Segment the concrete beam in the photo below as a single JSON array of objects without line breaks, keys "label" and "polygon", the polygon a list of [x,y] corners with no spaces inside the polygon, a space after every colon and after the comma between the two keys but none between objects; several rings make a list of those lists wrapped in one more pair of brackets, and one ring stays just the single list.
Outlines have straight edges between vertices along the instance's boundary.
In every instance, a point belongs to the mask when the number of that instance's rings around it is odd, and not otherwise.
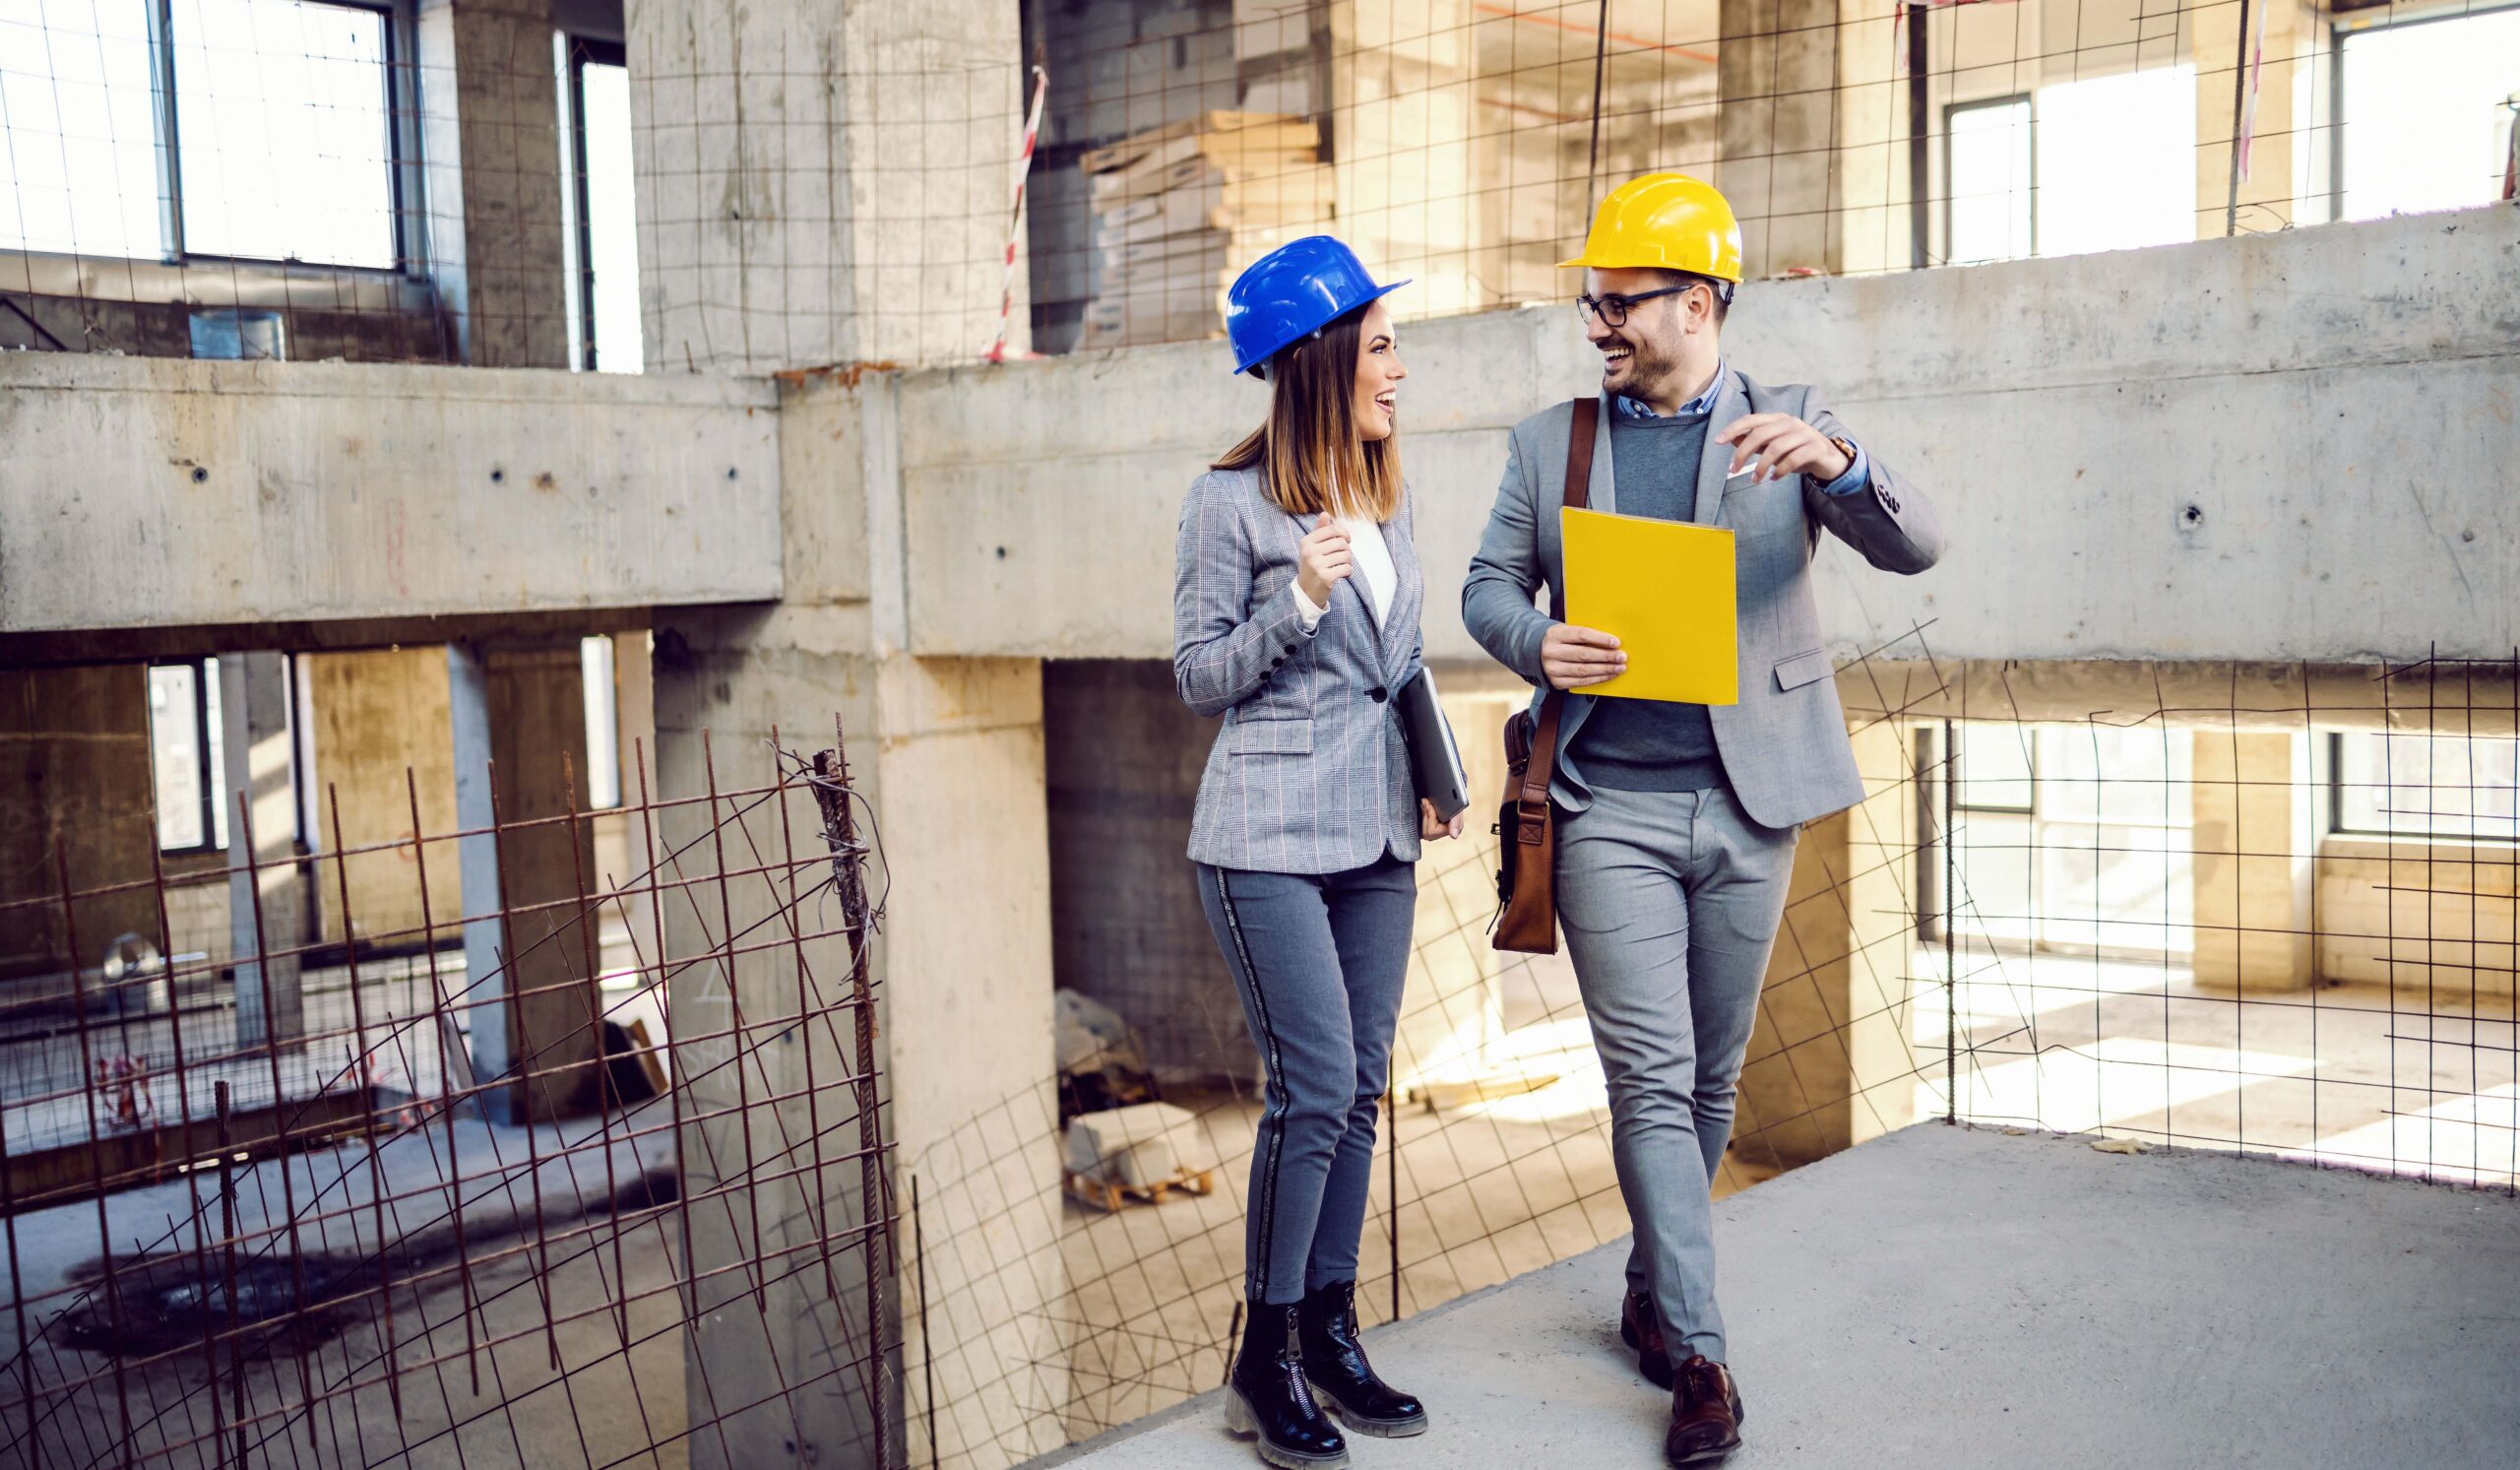
[{"label": "concrete beam", "polygon": [[[1732,361],[1767,382],[1817,381],[1855,432],[1932,492],[1952,537],[1945,564],[1919,578],[1884,577],[1835,545],[1818,558],[1824,632],[1842,658],[1921,626],[1935,659],[2322,661],[2506,656],[2520,637],[2520,502],[2509,494],[2503,425],[2520,396],[2520,211],[2488,209],[2088,256],[1871,277],[1753,283],[1731,316]],[[1172,535],[1183,490],[1208,461],[1261,417],[1266,389],[1226,374],[1219,345],[1191,344],[1091,357],[914,374],[901,381],[899,434],[910,644],[918,653],[1168,658]],[[1550,308],[1409,324],[1403,437],[1430,585],[1425,629],[1430,658],[1480,658],[1461,630],[1453,597],[1494,493],[1507,426],[1544,404],[1584,391],[1594,372],[1570,313]],[[1078,568],[1092,567],[1094,596],[1076,596]]]},{"label": "concrete beam", "polygon": [[234,363],[11,352],[0,359],[0,632],[353,619],[756,601],[780,596],[779,470],[774,386],[764,381],[286,362]]},{"label": "concrete beam", "polygon": [[[1212,343],[911,374],[801,423],[763,381],[281,363],[231,364],[19,354],[0,357],[0,425],[16,452],[0,465],[0,633],[504,613],[773,600],[802,576],[822,594],[867,599],[883,643],[940,657],[1168,657],[1172,527],[1189,479],[1263,414],[1265,388],[1225,375]],[[1769,380],[1819,379],[1856,432],[1932,491],[1953,534],[1946,564],[1918,579],[1884,578],[1835,547],[1818,558],[1824,633],[1842,659],[1924,629],[1913,647],[1934,659],[2297,663],[2507,655],[2520,636],[2520,520],[2493,432],[2520,398],[2520,213],[2490,209],[2098,255],[1899,275],[1753,284],[1732,316],[1735,362]],[[1405,445],[1429,578],[1428,656],[1477,661],[1452,598],[1492,497],[1507,427],[1538,406],[1582,391],[1593,369],[1565,313],[1526,309],[1410,325]],[[882,472],[829,476],[782,529],[778,491],[787,479],[823,476],[836,456]],[[860,554],[880,536],[899,555]]]}]

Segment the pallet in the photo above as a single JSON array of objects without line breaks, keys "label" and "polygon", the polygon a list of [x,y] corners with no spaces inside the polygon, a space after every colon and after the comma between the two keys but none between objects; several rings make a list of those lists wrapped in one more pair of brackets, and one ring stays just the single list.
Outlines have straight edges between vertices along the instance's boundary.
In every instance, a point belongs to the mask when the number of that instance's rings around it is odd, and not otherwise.
[{"label": "pallet", "polygon": [[1215,1170],[1203,1170],[1141,1185],[1100,1182],[1073,1173],[1067,1176],[1068,1191],[1081,1201],[1102,1208],[1107,1213],[1116,1213],[1127,1201],[1155,1205],[1163,1203],[1176,1190],[1189,1195],[1204,1196],[1211,1194],[1215,1187]]}]

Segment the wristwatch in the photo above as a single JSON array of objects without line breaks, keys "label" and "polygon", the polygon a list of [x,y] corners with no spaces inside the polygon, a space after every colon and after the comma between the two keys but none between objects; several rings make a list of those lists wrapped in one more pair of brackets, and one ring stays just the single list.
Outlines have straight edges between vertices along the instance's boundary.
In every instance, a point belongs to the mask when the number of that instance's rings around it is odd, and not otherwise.
[{"label": "wristwatch", "polygon": [[1844,436],[1830,436],[1829,441],[1848,458],[1850,473],[1854,468],[1858,454],[1857,446]]}]

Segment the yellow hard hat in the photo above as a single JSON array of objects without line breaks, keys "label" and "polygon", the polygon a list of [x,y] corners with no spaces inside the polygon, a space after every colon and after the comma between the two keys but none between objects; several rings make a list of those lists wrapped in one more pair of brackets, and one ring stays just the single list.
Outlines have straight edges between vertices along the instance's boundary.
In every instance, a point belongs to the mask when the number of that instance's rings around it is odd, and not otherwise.
[{"label": "yellow hard hat", "polygon": [[1732,283],[1741,281],[1741,234],[1732,207],[1719,190],[1696,178],[1678,172],[1656,172],[1633,178],[1608,194],[1599,206],[1581,256],[1560,263],[1560,267],[1671,269]]}]

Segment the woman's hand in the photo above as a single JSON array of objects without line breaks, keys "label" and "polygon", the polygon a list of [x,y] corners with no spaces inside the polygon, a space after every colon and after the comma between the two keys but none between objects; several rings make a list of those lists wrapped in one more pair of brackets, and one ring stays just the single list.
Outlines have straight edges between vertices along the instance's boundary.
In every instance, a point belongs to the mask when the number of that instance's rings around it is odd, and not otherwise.
[{"label": "woman's hand", "polygon": [[1335,584],[1348,578],[1354,572],[1350,537],[1330,514],[1324,513],[1319,518],[1314,529],[1299,542],[1298,585],[1316,607],[1328,608]]},{"label": "woman's hand", "polygon": [[1458,813],[1448,822],[1438,817],[1430,800],[1420,798],[1420,816],[1421,838],[1428,841],[1460,837],[1463,831],[1466,813]]}]

